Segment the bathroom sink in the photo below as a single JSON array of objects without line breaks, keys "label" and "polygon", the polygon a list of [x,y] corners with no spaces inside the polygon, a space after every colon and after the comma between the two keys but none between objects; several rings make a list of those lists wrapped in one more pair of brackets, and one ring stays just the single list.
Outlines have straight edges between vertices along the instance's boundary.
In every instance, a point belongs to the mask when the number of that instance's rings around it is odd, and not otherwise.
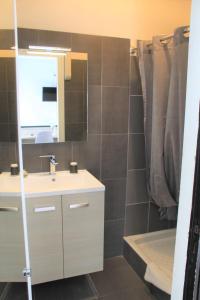
[{"label": "bathroom sink", "polygon": [[[76,174],[72,174],[67,171],[59,171],[54,174],[56,175],[51,175],[48,173],[32,173],[28,174],[28,176],[24,178],[24,185],[26,197],[36,197],[43,196],[71,194],[81,192],[79,193],[87,192],[104,191],[105,189],[104,185],[91,174],[86,170],[81,170]],[[0,177],[0,184],[1,188],[0,192],[0,196],[13,196],[20,195],[20,176],[12,176],[8,173],[3,173]]]}]

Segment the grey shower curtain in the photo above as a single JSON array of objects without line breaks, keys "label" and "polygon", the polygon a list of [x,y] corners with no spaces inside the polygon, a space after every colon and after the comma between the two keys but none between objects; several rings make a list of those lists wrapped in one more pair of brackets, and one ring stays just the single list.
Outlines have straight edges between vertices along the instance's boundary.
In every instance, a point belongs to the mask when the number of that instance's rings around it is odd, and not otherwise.
[{"label": "grey shower curtain", "polygon": [[188,44],[189,38],[185,37],[184,33],[185,27],[176,29],[174,36],[174,51],[172,65],[170,84],[167,113],[164,149],[165,170],[169,188],[173,197],[177,202],[179,197],[180,177],[181,170],[182,152],[183,137],[184,121],[185,105],[186,91],[187,73],[188,51]]},{"label": "grey shower curtain", "polygon": [[186,84],[187,64],[187,49],[188,39],[184,37],[183,33],[185,28],[178,28],[175,33],[174,38],[165,43],[160,42],[161,36],[154,37],[153,42],[151,47],[148,46],[149,42],[141,41],[138,42],[139,56],[139,62],[144,99],[144,112],[146,153],[147,169],[147,179],[151,198],[156,202],[165,218],[172,219],[176,218],[176,209],[178,201],[178,194],[180,178],[180,171],[182,151],[185,99]]},{"label": "grey shower curtain", "polygon": [[138,47],[139,67],[141,75],[142,81],[141,80],[142,86],[144,106],[144,130],[146,134],[145,136],[146,158],[146,163],[147,183],[147,187],[149,194],[150,192],[150,173],[151,151],[151,143],[152,121],[152,109],[153,87],[153,69],[152,50],[148,45],[152,42],[150,41],[138,41]]}]

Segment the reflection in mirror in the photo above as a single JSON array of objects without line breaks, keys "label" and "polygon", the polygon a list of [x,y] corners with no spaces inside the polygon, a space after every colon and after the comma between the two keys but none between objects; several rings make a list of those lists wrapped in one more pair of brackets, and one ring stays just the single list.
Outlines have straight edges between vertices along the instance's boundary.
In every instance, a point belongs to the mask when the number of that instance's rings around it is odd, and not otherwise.
[{"label": "reflection in mirror", "polygon": [[17,299],[28,299],[27,291],[26,280],[22,273],[25,266],[25,257],[24,244],[21,197],[20,188],[20,179],[19,175],[11,175],[10,170],[11,163],[16,165],[13,168],[13,174],[19,173],[16,164],[19,164],[18,151],[17,118],[16,91],[16,63],[13,15],[13,0],[0,0],[0,299],[14,300]]},{"label": "reflection in mirror", "polygon": [[87,139],[87,54],[71,52],[70,49],[47,47],[38,47],[30,46],[30,50],[20,50],[19,63],[19,89],[21,138],[24,144],[52,143],[70,141],[79,141]]}]

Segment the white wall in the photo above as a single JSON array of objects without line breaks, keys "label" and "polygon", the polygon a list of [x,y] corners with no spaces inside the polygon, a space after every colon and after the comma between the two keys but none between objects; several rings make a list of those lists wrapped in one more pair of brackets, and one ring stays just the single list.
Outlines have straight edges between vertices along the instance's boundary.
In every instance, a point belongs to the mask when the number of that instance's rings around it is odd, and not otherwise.
[{"label": "white wall", "polygon": [[42,87],[57,87],[57,62],[56,58],[47,58],[35,56],[32,57],[28,56],[21,56],[18,61],[19,65],[18,76],[19,74],[19,90],[20,110],[21,126],[27,126],[50,125],[58,125],[58,111],[57,102],[42,102]]},{"label": "white wall", "polygon": [[152,35],[161,34],[168,34],[173,32],[176,27],[189,24],[190,10],[191,0],[69,0],[59,0],[55,1],[45,0],[17,0],[18,26],[30,28],[56,30],[80,33],[101,35],[131,38],[133,45],[136,39],[151,39]]},{"label": "white wall", "polygon": [[13,1],[11,0],[0,0],[0,29],[12,29],[14,28],[13,11]]},{"label": "white wall", "polygon": [[199,32],[200,24],[200,0],[193,0],[193,4],[191,26],[189,56],[188,82],[187,87],[186,113],[185,118],[185,128],[184,137],[183,154],[182,169],[180,193],[179,208],[178,218],[177,235],[175,253],[174,278],[172,292],[172,300],[183,300],[183,291],[187,253],[188,236],[189,232],[191,208],[192,204],[193,184],[195,165],[195,160],[197,140],[199,112],[200,88],[200,36]]}]

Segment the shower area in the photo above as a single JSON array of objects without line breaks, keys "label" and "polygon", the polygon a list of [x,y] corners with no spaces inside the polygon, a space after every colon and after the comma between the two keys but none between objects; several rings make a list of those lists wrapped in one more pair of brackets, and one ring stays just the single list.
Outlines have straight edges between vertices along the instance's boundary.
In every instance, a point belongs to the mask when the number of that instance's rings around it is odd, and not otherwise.
[{"label": "shower area", "polygon": [[[172,284],[173,265],[176,233],[176,224],[178,211],[181,170],[184,123],[186,91],[187,81],[188,49],[190,28],[186,26],[176,28],[172,35],[166,36],[156,36],[149,40],[139,40],[136,48],[131,51],[130,113],[133,104],[136,109],[135,116],[129,118],[129,142],[126,208],[126,215],[124,245],[124,255],[134,269],[148,284],[153,293],[160,299],[170,299]],[[143,146],[138,153],[138,159],[141,155],[143,149],[144,166],[137,166],[137,159],[133,169],[131,154],[135,157],[134,148],[130,146],[135,138],[142,140]],[[134,231],[137,226],[138,232]]]}]

